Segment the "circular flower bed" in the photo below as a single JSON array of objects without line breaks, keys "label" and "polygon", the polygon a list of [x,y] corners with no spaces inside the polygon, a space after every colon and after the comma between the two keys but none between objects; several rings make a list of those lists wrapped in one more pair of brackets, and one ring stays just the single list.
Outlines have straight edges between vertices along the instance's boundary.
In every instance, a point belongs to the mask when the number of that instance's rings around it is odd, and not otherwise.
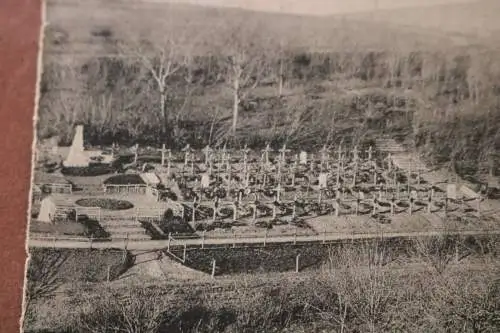
[{"label": "circular flower bed", "polygon": [[76,201],[76,204],[83,207],[98,207],[102,209],[111,210],[125,210],[133,208],[135,206],[130,202],[125,200],[121,200],[105,198],[85,198]]}]

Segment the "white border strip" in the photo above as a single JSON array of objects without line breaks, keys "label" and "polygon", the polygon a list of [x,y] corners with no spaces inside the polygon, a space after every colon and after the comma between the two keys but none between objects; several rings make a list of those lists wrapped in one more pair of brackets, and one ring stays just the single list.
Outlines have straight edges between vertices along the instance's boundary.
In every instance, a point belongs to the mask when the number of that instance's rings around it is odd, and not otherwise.
[{"label": "white border strip", "polygon": [[27,272],[30,259],[29,246],[29,240],[32,203],[32,198],[34,182],[34,172],[36,160],[37,141],[37,135],[38,113],[40,97],[40,88],[43,70],[43,49],[46,24],[46,0],[40,0],[41,22],[38,43],[37,68],[35,91],[34,109],[33,122],[32,126],[33,130],[33,138],[31,152],[32,152],[31,159],[31,164],[30,187],[28,201],[28,210],[26,214],[27,221],[26,225],[25,248],[27,257],[25,263],[25,267],[23,288],[22,311],[20,321],[20,333],[23,333],[24,320],[26,309]]}]

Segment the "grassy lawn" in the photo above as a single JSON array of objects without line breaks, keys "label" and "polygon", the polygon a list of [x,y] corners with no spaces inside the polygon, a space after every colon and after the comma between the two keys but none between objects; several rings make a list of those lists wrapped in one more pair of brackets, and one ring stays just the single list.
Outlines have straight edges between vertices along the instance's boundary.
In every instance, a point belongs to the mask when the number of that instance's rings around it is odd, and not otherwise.
[{"label": "grassy lawn", "polygon": [[62,223],[47,223],[34,220],[35,221],[31,221],[30,228],[30,233],[37,233],[55,235],[85,236],[87,229],[83,224],[69,221]]}]

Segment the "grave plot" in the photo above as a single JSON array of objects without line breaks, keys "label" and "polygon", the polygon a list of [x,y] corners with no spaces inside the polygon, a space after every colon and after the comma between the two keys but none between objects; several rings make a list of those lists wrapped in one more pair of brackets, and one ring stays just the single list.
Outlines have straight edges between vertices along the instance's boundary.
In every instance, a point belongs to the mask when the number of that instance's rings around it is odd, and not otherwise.
[{"label": "grave plot", "polygon": [[[381,154],[369,146],[363,153],[355,147],[348,151],[339,147],[333,154],[327,147],[312,156],[303,151],[290,158],[286,156],[290,151],[285,147],[273,152],[268,145],[258,158],[250,158],[248,148],[233,154],[224,149],[218,150],[205,148],[202,163],[188,168],[176,168],[184,170],[177,175],[181,201],[185,209],[185,218],[196,231],[212,232],[214,228],[233,232],[239,229],[243,233],[252,233],[257,226],[283,233],[304,226],[312,226],[315,219],[327,220],[339,227],[328,230],[344,230],[338,220],[341,216],[369,216],[360,229],[391,229],[391,220],[400,214],[403,220],[416,214],[428,214],[462,212],[469,208],[459,205],[440,187],[427,181],[424,176],[425,169],[417,162],[412,170],[407,164],[403,170],[395,164],[390,154]],[[194,165],[189,158],[193,154],[185,152],[184,166]],[[393,224],[396,229],[402,229],[405,224]],[[304,232],[322,232],[316,228],[310,231],[305,227]],[[408,229],[417,228],[409,222]]]},{"label": "grave plot", "polygon": [[[98,200],[90,206],[101,207],[102,226],[115,238],[162,239],[171,235],[199,237],[202,232],[206,237],[231,237],[235,234],[244,235],[316,235],[339,232],[416,231],[436,228],[438,224],[432,221],[445,219],[456,220],[470,228],[479,226],[483,197],[470,192],[465,198],[463,188],[455,188],[450,184],[426,178],[428,170],[420,163],[414,162],[395,148],[386,153],[371,147],[325,147],[315,152],[293,151],[284,146],[274,150],[269,144],[261,150],[217,148],[207,147],[197,151],[188,146],[177,153],[165,148],[157,149],[137,146],[120,154],[115,146],[110,153],[119,161],[125,155],[129,161],[114,175],[73,178],[69,184],[74,187],[67,195],[76,204],[76,200]],[[104,199],[131,203],[132,207],[121,210],[105,209]]]}]

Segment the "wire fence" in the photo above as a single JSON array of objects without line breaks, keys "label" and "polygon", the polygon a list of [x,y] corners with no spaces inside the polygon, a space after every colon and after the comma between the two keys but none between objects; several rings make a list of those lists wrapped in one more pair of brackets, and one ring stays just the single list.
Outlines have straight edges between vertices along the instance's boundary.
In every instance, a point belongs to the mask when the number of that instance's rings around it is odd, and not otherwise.
[{"label": "wire fence", "polygon": [[359,231],[341,232],[326,231],[312,235],[290,234],[274,234],[269,232],[248,234],[234,232],[224,236],[210,237],[204,233],[187,236],[179,236],[170,234],[166,240],[138,240],[130,239],[127,234],[124,239],[74,237],[61,235],[53,236],[30,235],[28,242],[29,246],[35,247],[74,248],[112,248],[133,249],[159,249],[175,247],[203,248],[216,245],[230,246],[245,245],[265,246],[269,244],[329,243],[342,241],[369,239],[412,238],[446,235],[500,235],[500,228],[489,227],[478,229],[454,228],[434,228],[424,231],[400,231],[396,232],[382,231],[368,233]]}]

